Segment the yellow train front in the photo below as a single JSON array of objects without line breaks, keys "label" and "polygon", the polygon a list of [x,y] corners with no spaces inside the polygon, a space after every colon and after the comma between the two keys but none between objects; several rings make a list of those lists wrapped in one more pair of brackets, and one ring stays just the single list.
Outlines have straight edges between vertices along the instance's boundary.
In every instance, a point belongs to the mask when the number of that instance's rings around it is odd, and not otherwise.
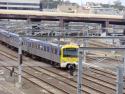
[{"label": "yellow train front", "polygon": [[77,45],[73,44],[69,44],[67,45],[63,45],[61,48],[60,61],[60,66],[63,68],[68,68],[69,65],[74,65],[74,67],[76,67],[78,63],[78,49],[79,47]]}]

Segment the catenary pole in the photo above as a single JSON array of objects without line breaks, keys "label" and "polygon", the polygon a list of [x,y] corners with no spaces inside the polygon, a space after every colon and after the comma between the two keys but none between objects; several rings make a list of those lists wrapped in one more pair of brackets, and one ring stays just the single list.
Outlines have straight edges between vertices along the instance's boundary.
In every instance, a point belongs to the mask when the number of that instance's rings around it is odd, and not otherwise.
[{"label": "catenary pole", "polygon": [[21,86],[22,80],[22,39],[23,38],[19,37],[19,42],[18,55],[19,68],[18,73],[19,74],[18,77],[18,82]]}]

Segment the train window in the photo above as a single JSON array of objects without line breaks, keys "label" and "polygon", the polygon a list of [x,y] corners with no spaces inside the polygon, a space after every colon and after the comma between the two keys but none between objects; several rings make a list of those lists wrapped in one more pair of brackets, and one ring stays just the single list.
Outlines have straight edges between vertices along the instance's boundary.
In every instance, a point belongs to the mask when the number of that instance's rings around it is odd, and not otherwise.
[{"label": "train window", "polygon": [[31,42],[29,42],[29,47],[33,47],[33,43]]},{"label": "train window", "polygon": [[40,44],[38,44],[38,49],[40,49]]},{"label": "train window", "polygon": [[44,51],[46,51],[46,46],[44,46]]},{"label": "train window", "polygon": [[25,45],[25,41],[23,39],[23,45]]},{"label": "train window", "polygon": [[57,48],[57,55],[60,55],[60,50],[61,49]]},{"label": "train window", "polygon": [[13,40],[16,41],[16,37],[14,37]]},{"label": "train window", "polygon": [[26,45],[26,41],[24,40],[23,39],[24,45]]},{"label": "train window", "polygon": [[47,46],[47,52],[49,52],[49,46]]},{"label": "train window", "polygon": [[34,43],[32,43],[32,48],[34,48]]},{"label": "train window", "polygon": [[36,43],[32,43],[34,44],[34,48],[36,48]]},{"label": "train window", "polygon": [[31,43],[29,41],[28,46],[31,47]]},{"label": "train window", "polygon": [[32,48],[35,48],[35,44],[33,42],[32,44]]},{"label": "train window", "polygon": [[30,46],[31,47],[33,48],[33,43],[31,41]]},{"label": "train window", "polygon": [[39,49],[39,44],[37,42],[37,49]]},{"label": "train window", "polygon": [[40,46],[40,50],[43,50],[43,46],[41,44]]},{"label": "train window", "polygon": [[24,42],[22,42],[22,45],[24,45]]},{"label": "train window", "polygon": [[27,46],[29,46],[29,42],[27,40]]},{"label": "train window", "polygon": [[29,42],[27,41],[26,43],[28,47]]},{"label": "train window", "polygon": [[51,52],[54,54],[54,48],[52,46]]},{"label": "train window", "polygon": [[16,42],[17,42],[17,38],[15,36],[13,40]]},{"label": "train window", "polygon": [[35,48],[35,43],[32,43],[32,47]]},{"label": "train window", "polygon": [[51,45],[49,50],[52,54],[52,48]]},{"label": "train window", "polygon": [[30,46],[28,41],[27,44],[28,48]]},{"label": "train window", "polygon": [[36,43],[35,42],[36,46],[36,50],[38,48],[38,44]]},{"label": "train window", "polygon": [[26,46],[27,44],[26,40],[25,42],[24,40],[25,44]]},{"label": "train window", "polygon": [[27,46],[27,41],[25,41],[25,45]]},{"label": "train window", "polygon": [[32,43],[34,44],[34,48],[38,48],[37,47],[36,43]]},{"label": "train window", "polygon": [[24,45],[24,41],[23,40],[22,45]]},{"label": "train window", "polygon": [[62,50],[58,49],[58,55],[61,55],[61,51]]},{"label": "train window", "polygon": [[55,48],[53,48],[53,54],[55,54]]},{"label": "train window", "polygon": [[79,51],[75,48],[66,48],[64,49],[63,50],[63,57],[77,57],[77,52]]},{"label": "train window", "polygon": [[36,43],[36,47],[38,50],[38,43]]},{"label": "train window", "polygon": [[38,48],[38,44],[36,43],[35,42],[36,48],[37,49]]},{"label": "train window", "polygon": [[56,47],[55,50],[54,54],[57,54],[57,50],[58,51]]}]

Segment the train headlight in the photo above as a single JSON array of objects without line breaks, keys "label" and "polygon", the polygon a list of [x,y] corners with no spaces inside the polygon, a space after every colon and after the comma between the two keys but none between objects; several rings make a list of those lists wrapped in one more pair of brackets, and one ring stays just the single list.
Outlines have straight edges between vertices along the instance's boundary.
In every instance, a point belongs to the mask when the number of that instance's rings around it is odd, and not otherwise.
[{"label": "train headlight", "polygon": [[62,63],[65,63],[64,59],[63,61],[62,59]]}]

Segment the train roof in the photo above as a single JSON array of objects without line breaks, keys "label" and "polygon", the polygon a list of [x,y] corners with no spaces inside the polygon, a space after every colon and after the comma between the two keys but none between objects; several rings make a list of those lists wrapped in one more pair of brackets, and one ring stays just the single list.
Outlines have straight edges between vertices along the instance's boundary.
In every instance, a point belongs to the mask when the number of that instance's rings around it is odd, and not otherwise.
[{"label": "train roof", "polygon": [[[40,43],[48,45],[51,45],[57,47],[59,45],[55,43],[50,43],[49,41],[45,41],[32,38],[28,37],[27,37],[23,39],[27,39],[29,41]],[[19,35],[15,33],[10,32],[2,29],[0,29],[0,32],[5,35],[9,37],[11,35],[17,37],[19,37]]]},{"label": "train roof", "polygon": [[[57,47],[58,47],[58,44],[52,43],[48,42],[50,41],[45,41],[32,38],[28,37],[29,38],[25,38],[32,42],[35,42],[43,44],[50,45]],[[60,46],[61,48],[61,45]]]},{"label": "train roof", "polygon": [[[22,39],[25,40],[26,39],[28,41],[42,44],[49,45],[56,47],[60,47],[60,48],[65,45],[70,44],[63,41],[59,41],[61,42],[59,44],[61,45],[58,45],[58,41],[53,42],[40,40],[28,37],[26,37]],[[1,31],[3,35],[4,34],[9,37],[11,35],[17,37],[19,37],[19,35],[15,33],[10,32],[2,29],[0,29],[0,33]],[[70,45],[72,45],[71,43]]]},{"label": "train roof", "polygon": [[1,33],[6,35],[6,37],[8,33],[9,34],[13,36],[19,37],[19,35],[15,33],[10,32],[2,29],[0,29],[0,31]]}]

